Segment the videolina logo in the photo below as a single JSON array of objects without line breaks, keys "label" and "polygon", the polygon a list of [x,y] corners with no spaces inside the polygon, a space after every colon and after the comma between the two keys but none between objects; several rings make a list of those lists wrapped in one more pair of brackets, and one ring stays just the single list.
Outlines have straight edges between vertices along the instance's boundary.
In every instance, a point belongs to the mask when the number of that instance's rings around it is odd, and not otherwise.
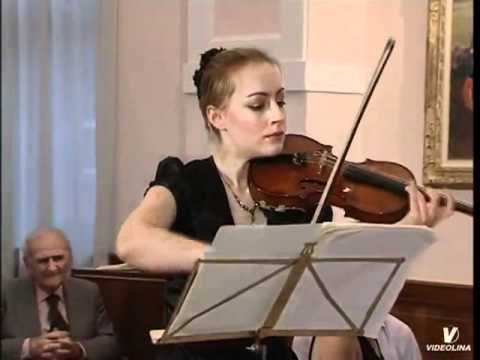
[{"label": "videolina logo", "polygon": [[426,347],[427,351],[434,351],[438,352],[441,351],[458,352],[467,351],[471,351],[471,344],[457,344],[458,340],[459,340],[460,334],[458,327],[454,326],[443,327],[443,334],[444,344],[427,344]]}]

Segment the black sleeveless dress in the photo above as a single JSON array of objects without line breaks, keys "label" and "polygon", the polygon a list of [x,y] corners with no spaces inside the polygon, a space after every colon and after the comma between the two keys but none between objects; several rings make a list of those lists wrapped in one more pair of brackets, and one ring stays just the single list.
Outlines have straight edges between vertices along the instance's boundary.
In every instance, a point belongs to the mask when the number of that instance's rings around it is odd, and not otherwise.
[{"label": "black sleeveless dress", "polygon": [[[229,206],[227,195],[218,171],[212,157],[193,161],[183,164],[179,158],[168,157],[159,162],[154,180],[149,185],[145,193],[153,186],[160,185],[169,189],[174,196],[177,206],[177,214],[171,230],[208,243],[212,242],[218,229],[223,225],[233,225],[234,223]],[[215,360],[225,359],[240,360],[260,359],[260,355],[246,348],[252,344],[252,339],[213,341],[198,343],[159,346],[157,359],[170,360]],[[293,360],[297,359],[286,338],[275,337],[266,339],[263,343],[267,345],[267,360]],[[264,211],[268,224],[281,224],[308,223],[309,219],[302,213],[298,211],[276,212]],[[167,282],[167,310],[169,319],[175,307],[188,277],[179,275]],[[321,221],[330,221],[332,217],[332,208],[327,208]]]}]

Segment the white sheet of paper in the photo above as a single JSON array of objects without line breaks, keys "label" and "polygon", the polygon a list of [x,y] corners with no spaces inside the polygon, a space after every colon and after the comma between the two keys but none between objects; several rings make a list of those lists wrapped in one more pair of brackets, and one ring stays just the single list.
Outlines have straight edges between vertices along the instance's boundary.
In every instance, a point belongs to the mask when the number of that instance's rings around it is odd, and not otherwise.
[{"label": "white sheet of paper", "polygon": [[209,258],[272,258],[290,258],[297,257],[301,252],[304,247],[305,242],[314,241],[319,238],[322,226],[317,224],[295,224],[293,225],[280,225],[276,226],[268,225],[252,225],[222,226],[218,231],[212,244],[214,251],[207,254]]},{"label": "white sheet of paper", "polygon": [[[268,312],[279,293],[289,271],[284,271],[256,287],[249,290],[229,301],[199,317],[178,332],[178,335],[186,335],[248,331],[260,328]],[[185,299],[182,309],[175,319],[170,328],[174,330],[194,315],[229,297],[244,288],[279,268],[279,265],[248,264],[243,265],[219,264],[201,264],[196,277],[190,289],[190,295]]]},{"label": "white sheet of paper", "polygon": [[[353,223],[349,224],[324,223],[318,224],[267,226],[227,226],[220,228],[213,242],[213,250],[206,254],[205,259],[248,259],[249,263],[241,264],[202,263],[182,307],[169,329],[169,334],[197,314],[221,302],[226,302],[195,319],[182,328],[176,335],[183,336],[258,330],[262,326],[286,279],[291,267],[239,295],[239,291],[279,269],[301,253],[305,243],[317,241],[313,255],[313,266],[329,294],[345,313],[346,317],[357,327],[363,324],[366,337],[375,337],[380,326],[397,297],[404,283],[408,266],[417,254],[430,245],[435,239],[433,232],[426,227]],[[312,273],[306,270],[274,328],[280,330],[347,330],[351,328],[347,320],[332,305],[318,285]],[[405,258],[374,310],[369,320],[364,324],[366,312],[372,305],[396,265],[395,259]],[[271,264],[253,263],[249,260],[280,259],[284,264]],[[386,262],[377,262],[377,259],[393,258]],[[324,260],[342,258],[341,262]]]}]

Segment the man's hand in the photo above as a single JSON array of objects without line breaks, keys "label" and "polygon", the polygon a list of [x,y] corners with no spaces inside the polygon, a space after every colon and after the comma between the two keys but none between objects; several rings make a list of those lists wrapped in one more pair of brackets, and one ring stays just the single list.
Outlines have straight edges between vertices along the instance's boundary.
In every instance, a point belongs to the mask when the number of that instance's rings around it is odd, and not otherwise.
[{"label": "man's hand", "polygon": [[33,360],[47,359],[52,360],[80,360],[83,356],[83,352],[79,344],[71,340],[69,333],[64,331],[54,331],[38,337],[30,339],[30,354]]},{"label": "man's hand", "polygon": [[54,331],[56,332],[47,333],[35,338],[30,338],[29,350],[31,358],[35,360],[40,359],[56,359],[54,354],[55,350],[59,347],[58,343],[56,342],[59,337],[64,337],[68,333],[58,331]]},{"label": "man's hand", "polygon": [[83,353],[82,349],[78,343],[73,341],[69,336],[56,340],[59,347],[55,349],[54,353],[56,357],[54,358],[60,360],[81,360],[83,357]]}]

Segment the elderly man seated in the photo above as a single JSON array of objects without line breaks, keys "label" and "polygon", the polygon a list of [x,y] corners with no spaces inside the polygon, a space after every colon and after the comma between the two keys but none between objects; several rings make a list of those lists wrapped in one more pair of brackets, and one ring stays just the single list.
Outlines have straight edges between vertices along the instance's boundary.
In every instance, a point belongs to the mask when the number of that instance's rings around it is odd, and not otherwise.
[{"label": "elderly man seated", "polygon": [[24,278],[14,279],[4,285],[2,293],[2,333],[1,356],[3,360],[33,359],[106,360],[120,358],[119,346],[110,321],[107,315],[97,286],[93,283],[69,277],[72,260],[70,244],[62,230],[48,227],[35,230],[27,237],[24,247],[24,263],[29,276]]}]

